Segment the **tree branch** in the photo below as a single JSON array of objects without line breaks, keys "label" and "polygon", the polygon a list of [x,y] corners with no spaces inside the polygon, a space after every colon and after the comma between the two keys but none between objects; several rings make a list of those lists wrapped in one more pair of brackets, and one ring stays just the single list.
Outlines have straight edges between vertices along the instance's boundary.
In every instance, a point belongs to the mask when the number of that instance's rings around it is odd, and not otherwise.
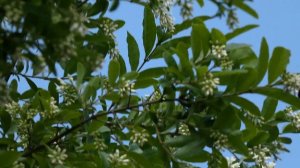
[{"label": "tree branch", "polygon": [[106,112],[100,113],[96,115],[94,115],[81,122],[69,129],[54,137],[44,144],[42,144],[38,145],[31,150],[25,152],[22,156],[25,157],[29,157],[34,153],[44,148],[45,148],[46,144],[48,146],[56,142],[65,136],[69,135],[70,134],[79,128],[80,128],[91,121],[98,119],[100,117],[105,116],[110,114],[114,114],[122,112],[126,110],[137,108],[143,106],[145,106],[160,103],[164,102],[168,102],[179,101],[179,99],[163,99],[165,100],[160,100],[149,102],[142,103],[135,105],[134,105],[127,107],[121,108],[114,110],[110,110]]}]

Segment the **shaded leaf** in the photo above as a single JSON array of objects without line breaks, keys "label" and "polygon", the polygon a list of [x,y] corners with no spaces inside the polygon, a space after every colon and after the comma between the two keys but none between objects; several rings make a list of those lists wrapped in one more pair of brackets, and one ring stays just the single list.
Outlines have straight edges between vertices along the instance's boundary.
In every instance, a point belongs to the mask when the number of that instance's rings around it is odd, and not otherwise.
[{"label": "shaded leaf", "polygon": [[273,52],[272,57],[271,57],[268,69],[268,83],[270,84],[276,80],[285,70],[287,65],[289,62],[290,52],[288,49],[281,47],[276,47]]}]

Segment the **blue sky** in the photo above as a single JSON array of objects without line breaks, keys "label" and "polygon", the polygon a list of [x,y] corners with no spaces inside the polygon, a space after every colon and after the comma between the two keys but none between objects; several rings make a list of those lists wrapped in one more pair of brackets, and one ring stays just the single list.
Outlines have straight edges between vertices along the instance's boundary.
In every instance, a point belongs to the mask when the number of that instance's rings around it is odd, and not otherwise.
[{"label": "blue sky", "polygon": [[[300,72],[300,45],[299,41],[300,35],[300,10],[299,12],[300,1],[296,0],[274,0],[270,1],[262,0],[256,0],[250,5],[259,13],[259,20],[255,19],[241,11],[238,14],[240,21],[240,26],[248,24],[258,24],[259,27],[239,37],[232,40],[231,42],[247,43],[253,46],[255,52],[258,53],[262,37],[266,37],[269,44],[270,50],[277,46],[283,46],[291,50],[292,56],[288,67],[288,71],[293,72]],[[120,7],[117,11],[108,14],[111,18],[125,20],[126,24],[124,28],[118,31],[116,35],[118,38],[119,47],[120,51],[123,56],[127,56],[126,32],[129,31],[136,39],[141,49],[142,47],[142,24],[143,8],[128,2],[123,1]],[[297,163],[298,158],[300,155],[300,135],[290,135],[293,140],[293,144],[288,146],[290,153],[285,153],[281,155],[282,161],[278,161],[276,165],[277,168],[298,168]],[[207,26],[210,28],[216,27],[224,32],[229,32],[224,20],[215,19],[215,20],[207,22]],[[195,8],[194,15],[213,14],[215,10],[215,7],[207,3],[206,8]],[[250,97],[258,106],[262,105],[262,99],[259,97]],[[176,22],[180,22],[180,17],[176,8],[173,12]],[[163,64],[161,62],[156,60],[152,61],[145,67],[160,64]],[[279,108],[284,108],[285,104],[280,104]],[[143,50],[139,53],[144,54]]]}]

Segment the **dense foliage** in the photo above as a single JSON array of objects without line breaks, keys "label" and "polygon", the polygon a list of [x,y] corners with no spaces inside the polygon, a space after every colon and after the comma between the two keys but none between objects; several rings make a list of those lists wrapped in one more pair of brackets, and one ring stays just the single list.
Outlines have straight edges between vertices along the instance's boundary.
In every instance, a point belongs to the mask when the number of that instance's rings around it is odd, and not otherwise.
[{"label": "dense foliage", "polygon": [[[260,51],[258,55],[246,44],[230,43],[230,40],[249,30],[257,27],[257,25],[249,25],[237,28],[238,20],[235,10],[241,10],[258,19],[257,13],[248,4],[250,0],[173,0],[132,0],[125,2],[118,0],[109,1],[105,0],[0,0],[0,167],[86,167],[123,167],[168,168],[198,167],[196,163],[205,163],[212,168],[245,168],[250,167],[273,168],[280,153],[287,150],[284,144],[291,144],[291,139],[284,134],[291,133],[298,133],[300,128],[300,114],[296,112],[300,107],[300,101],[296,96],[300,87],[300,75],[286,72],[290,54],[289,50],[283,47],[276,47],[270,54],[267,39],[262,38]],[[142,37],[136,37],[135,30],[128,30],[127,43],[129,55],[121,55],[118,48],[115,32],[127,23],[122,20],[114,20],[109,17],[109,12],[118,12],[118,7],[124,3],[144,9]],[[211,19],[216,19],[226,17],[226,22],[232,31],[226,34],[215,28],[207,29],[205,22]],[[197,6],[204,8],[206,3],[215,4],[217,11],[213,16],[193,16],[192,10]],[[244,94],[262,95],[266,98],[261,109]],[[172,6],[179,6],[183,21],[178,24],[174,24],[172,13]],[[144,67],[153,60],[160,60],[163,64]],[[277,106],[279,102],[287,103],[287,109],[278,110]],[[143,38],[143,47],[137,42],[136,38]],[[184,31],[190,31],[189,36],[182,35]],[[108,68],[102,68],[105,59]],[[136,16],[128,16],[131,20]]]}]

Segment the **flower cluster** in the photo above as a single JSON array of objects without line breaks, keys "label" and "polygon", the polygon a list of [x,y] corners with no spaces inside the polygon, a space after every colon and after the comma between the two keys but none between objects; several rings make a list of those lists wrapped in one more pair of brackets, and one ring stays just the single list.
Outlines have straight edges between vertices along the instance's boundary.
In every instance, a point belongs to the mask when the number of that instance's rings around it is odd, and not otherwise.
[{"label": "flower cluster", "polygon": [[159,17],[160,21],[160,25],[166,30],[164,31],[173,32],[174,32],[175,29],[173,17],[172,16],[170,10],[173,4],[173,1],[171,0],[157,0],[157,4],[154,6],[153,11],[156,17]]},{"label": "flower cluster", "polygon": [[230,157],[228,158],[227,156],[226,161],[227,159],[228,168],[240,168],[240,162],[234,157]]},{"label": "flower cluster", "polygon": [[72,9],[71,11],[73,14],[73,18],[72,23],[70,29],[71,32],[75,32],[82,36],[84,36],[86,33],[88,29],[85,25],[85,24],[83,23],[88,21],[88,18],[87,17],[83,15],[78,13],[75,9],[71,8]]},{"label": "flower cluster", "polygon": [[155,92],[154,90],[154,92],[151,96],[149,100],[150,101],[156,101],[161,99],[162,97],[161,93],[160,92],[156,90]]},{"label": "flower cluster", "polygon": [[183,123],[182,122],[179,126],[178,131],[179,134],[187,136],[190,135],[190,131],[188,125]]},{"label": "flower cluster", "polygon": [[19,104],[17,102],[13,101],[12,102],[5,105],[5,108],[8,113],[14,118],[18,118],[20,117],[19,114],[21,110],[21,108]]},{"label": "flower cluster", "polygon": [[223,57],[225,58],[221,59],[221,61],[220,65],[223,71],[224,70],[231,70],[233,66],[234,65],[232,60],[229,59],[229,57]]},{"label": "flower cluster", "polygon": [[213,147],[219,150],[227,146],[228,144],[228,139],[227,135],[221,133],[217,131],[213,131],[211,135],[209,136],[214,140]]},{"label": "flower cluster", "polygon": [[25,165],[23,163],[16,161],[15,161],[12,166],[12,168],[25,168]]},{"label": "flower cluster", "polygon": [[66,151],[65,149],[61,149],[58,145],[54,147],[56,148],[54,149],[50,149],[48,156],[49,157],[52,164],[61,165],[63,165],[64,162],[68,156],[67,157]]},{"label": "flower cluster", "polygon": [[131,83],[127,80],[125,80],[122,86],[119,91],[121,96],[122,97],[123,97],[132,93],[133,92],[135,92],[134,88],[135,84],[133,83]]},{"label": "flower cluster", "polygon": [[144,130],[139,131],[137,130],[133,130],[132,133],[132,137],[131,135],[130,139],[133,143],[137,143],[138,145],[143,146],[146,141],[147,143],[149,136],[149,134],[145,131],[147,130],[142,129]]},{"label": "flower cluster", "polygon": [[118,149],[117,149],[114,154],[110,154],[108,160],[112,165],[116,167],[121,166],[127,166],[129,164],[130,160],[128,159],[126,154],[120,155],[120,153]]},{"label": "flower cluster", "polygon": [[300,74],[296,73],[298,74],[285,73],[282,77],[282,80],[285,87],[289,92],[296,93],[300,90]]},{"label": "flower cluster", "polygon": [[295,111],[291,108],[293,107],[289,107],[285,109],[287,118],[289,119],[292,125],[293,126],[298,130],[300,130],[300,113],[294,112]]},{"label": "flower cluster", "polygon": [[191,0],[183,0],[183,2],[180,0],[178,1],[177,2],[177,3],[181,8],[180,14],[184,20],[188,19],[192,16],[193,8],[193,1]]},{"label": "flower cluster", "polygon": [[244,117],[245,117],[251,121],[255,126],[261,127],[264,123],[264,118],[261,116],[257,116],[249,112],[248,110],[242,109],[243,114],[244,112]]},{"label": "flower cluster", "polygon": [[204,80],[200,82],[200,84],[202,87],[201,89],[202,91],[206,96],[213,95],[215,87],[216,89],[217,87],[217,86],[219,83],[219,78],[214,78],[213,74],[211,73],[207,73],[207,74],[204,78]]},{"label": "flower cluster", "polygon": [[62,56],[62,61],[66,62],[72,58],[73,57],[77,56],[76,45],[75,46],[76,41],[74,35],[70,34],[71,35],[66,36],[64,40],[61,40],[57,43],[55,45],[56,52],[61,56]]},{"label": "flower cluster", "polygon": [[249,148],[249,154],[250,158],[254,160],[256,164],[256,165],[261,166],[265,166],[266,168],[267,164],[267,160],[271,157],[267,156],[270,154],[270,150],[266,147],[264,147],[260,144],[251,148]]},{"label": "flower cluster", "polygon": [[43,111],[41,112],[41,116],[44,118],[52,118],[54,116],[58,113],[59,113],[59,107],[55,104],[57,103],[56,101],[52,96],[49,101],[49,107],[48,111]]},{"label": "flower cluster", "polygon": [[230,10],[228,13],[227,20],[227,22],[226,20],[228,26],[230,27],[228,28],[234,29],[237,25],[239,22],[238,18],[236,14],[235,10]]},{"label": "flower cluster", "polygon": [[69,106],[75,103],[75,102],[78,98],[78,94],[76,88],[73,86],[69,84],[65,84],[65,83],[59,86],[60,93],[62,94],[62,95],[64,99],[64,104],[67,106]]},{"label": "flower cluster", "polygon": [[22,9],[24,5],[25,4],[21,1],[10,1],[10,3],[6,4],[4,7],[6,13],[5,14],[6,18],[10,21],[15,22],[21,21],[20,20],[23,14],[23,10]]},{"label": "flower cluster", "polygon": [[222,44],[219,44],[217,41],[217,43],[212,45],[211,50],[212,55],[217,58],[220,59],[221,59],[228,56],[227,53],[226,49],[226,45]]},{"label": "flower cluster", "polygon": [[115,40],[116,36],[115,38],[114,31],[116,31],[118,27],[118,25],[111,20],[107,19],[104,19],[100,25],[99,23],[99,26],[103,32],[105,36],[106,36],[114,40]]},{"label": "flower cluster", "polygon": [[94,139],[94,143],[93,143],[96,149],[102,151],[108,148],[107,147],[107,146],[102,138],[99,138],[97,135]]}]

